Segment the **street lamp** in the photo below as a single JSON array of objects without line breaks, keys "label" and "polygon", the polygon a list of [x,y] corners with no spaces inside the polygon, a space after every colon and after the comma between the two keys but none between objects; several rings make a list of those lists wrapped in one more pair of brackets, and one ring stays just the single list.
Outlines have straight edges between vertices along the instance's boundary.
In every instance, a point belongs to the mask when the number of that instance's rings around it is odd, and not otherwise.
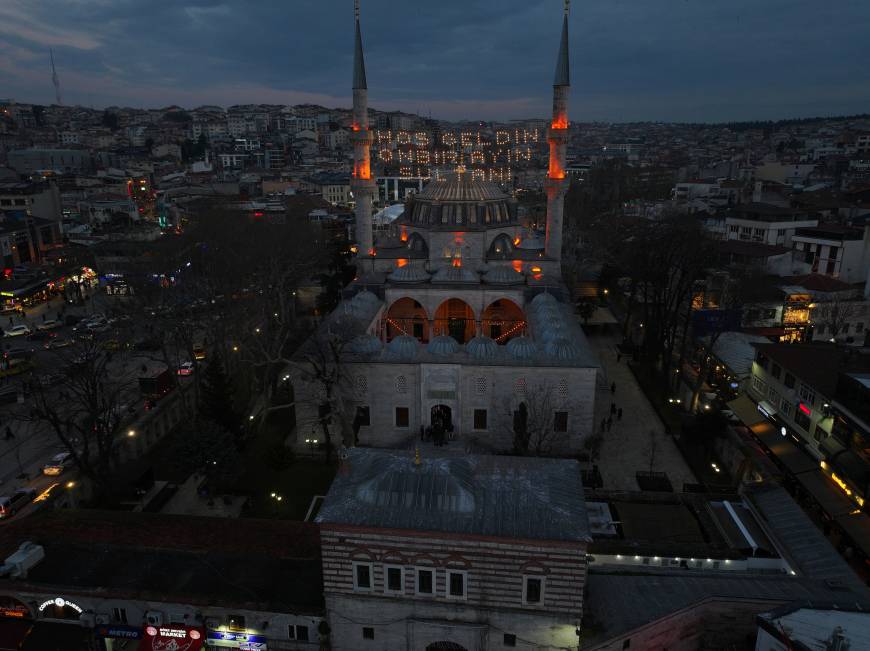
[{"label": "street lamp", "polygon": [[315,448],[316,447],[318,443],[318,439],[316,438],[308,438],[304,440],[309,446],[313,455]]}]

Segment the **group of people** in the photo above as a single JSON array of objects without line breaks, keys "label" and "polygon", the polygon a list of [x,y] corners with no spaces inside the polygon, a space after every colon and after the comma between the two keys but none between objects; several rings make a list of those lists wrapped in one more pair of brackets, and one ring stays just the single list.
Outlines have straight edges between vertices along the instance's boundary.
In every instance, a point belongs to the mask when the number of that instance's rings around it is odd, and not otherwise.
[{"label": "group of people", "polygon": [[[617,406],[616,402],[612,400],[610,407],[610,412],[608,416],[602,419],[600,426],[600,430],[602,434],[611,430],[615,416],[616,421],[621,421],[623,414],[623,409]],[[611,395],[615,397],[616,388],[616,384],[614,381],[611,385]]]}]

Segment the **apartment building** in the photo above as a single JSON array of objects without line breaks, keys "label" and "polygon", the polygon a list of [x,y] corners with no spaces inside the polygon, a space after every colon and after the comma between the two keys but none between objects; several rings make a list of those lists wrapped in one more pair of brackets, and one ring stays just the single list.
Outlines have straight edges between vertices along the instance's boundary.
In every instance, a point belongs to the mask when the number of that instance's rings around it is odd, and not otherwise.
[{"label": "apartment building", "polygon": [[796,229],[792,237],[792,247],[796,253],[795,257],[801,264],[805,273],[821,274],[842,280],[847,283],[857,283],[865,280],[870,262],[870,225],[862,228],[835,224],[824,224],[814,227],[804,227]]},{"label": "apartment building", "polygon": [[726,239],[758,242],[770,245],[791,247],[792,238],[798,228],[810,228],[818,225],[818,218],[805,211],[776,205],[756,202],[734,206],[726,217]]}]

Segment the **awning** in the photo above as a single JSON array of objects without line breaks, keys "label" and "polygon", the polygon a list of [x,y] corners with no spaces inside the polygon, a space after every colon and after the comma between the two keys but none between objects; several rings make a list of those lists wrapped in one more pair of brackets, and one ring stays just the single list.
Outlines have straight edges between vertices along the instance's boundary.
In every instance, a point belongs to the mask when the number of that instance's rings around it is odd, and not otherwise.
[{"label": "awning", "polygon": [[824,511],[833,519],[848,514],[857,508],[857,505],[853,502],[836,487],[830,478],[819,469],[812,472],[806,472],[796,475],[796,479],[801,485],[815,500]]},{"label": "awning", "polygon": [[735,414],[747,427],[752,428],[759,424],[767,422],[766,418],[759,412],[757,407],[753,401],[746,395],[742,395],[737,398],[727,403],[728,408],[732,410]]},{"label": "awning", "polygon": [[795,475],[819,470],[819,463],[792,441],[789,435],[783,436],[781,429],[768,422],[752,427],[753,432],[764,445],[791,474]]},{"label": "awning", "polygon": [[757,410],[764,416],[770,418],[774,417],[777,413],[776,407],[766,400],[763,400],[758,403]]},{"label": "awning", "polygon": [[20,647],[20,651],[89,651],[90,647],[89,641],[92,631],[83,628],[78,621],[67,623],[36,621]]},{"label": "awning", "polygon": [[862,512],[854,513],[855,512],[835,518],[836,523],[840,526],[845,533],[866,556],[870,557],[870,516]]},{"label": "awning", "polygon": [[22,642],[27,635],[33,625],[33,621],[22,619],[2,618],[0,621],[0,651],[18,651]]}]

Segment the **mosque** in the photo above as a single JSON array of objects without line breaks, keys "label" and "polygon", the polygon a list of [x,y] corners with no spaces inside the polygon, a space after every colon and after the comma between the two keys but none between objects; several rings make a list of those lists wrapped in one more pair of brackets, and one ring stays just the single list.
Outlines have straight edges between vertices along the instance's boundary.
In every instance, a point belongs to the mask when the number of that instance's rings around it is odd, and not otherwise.
[{"label": "mosque", "polygon": [[323,333],[339,333],[347,341],[330,347],[338,367],[329,395],[302,361],[293,371],[297,410],[297,447],[303,448],[317,437],[324,419],[337,431],[335,414],[352,423],[358,446],[407,447],[420,439],[420,433],[437,421],[447,428],[450,439],[477,451],[511,451],[519,429],[528,437],[528,450],[544,454],[568,454],[578,451],[593,429],[594,400],[598,363],[579,325],[560,275],[568,122],[569,65],[567,17],[563,25],[553,88],[553,113],[548,135],[550,157],[546,183],[547,209],[545,238],[529,230],[518,220],[517,201],[495,184],[474,178],[461,167],[445,178],[435,179],[406,201],[403,214],[375,242],[372,226],[372,199],[376,191],[369,155],[373,139],[369,126],[367,86],[359,13],[357,8],[353,79],[353,126],[354,167],[351,184],[356,203],[357,279],[345,290],[345,300],[323,322],[314,338],[323,344]]}]

